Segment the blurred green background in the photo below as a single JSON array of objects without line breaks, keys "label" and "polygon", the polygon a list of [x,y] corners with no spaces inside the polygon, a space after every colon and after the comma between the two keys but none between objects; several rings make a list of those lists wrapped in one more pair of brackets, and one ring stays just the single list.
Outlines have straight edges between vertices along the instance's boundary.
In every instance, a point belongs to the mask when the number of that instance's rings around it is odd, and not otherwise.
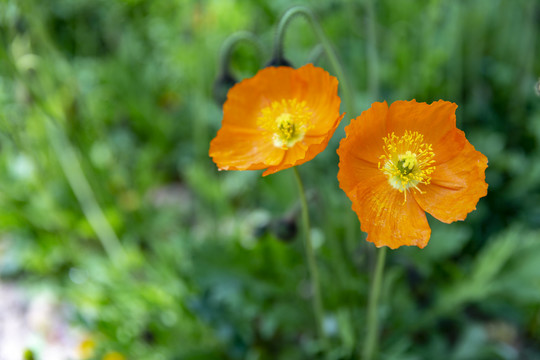
[{"label": "blurred green background", "polygon": [[[366,241],[349,201],[338,186],[336,149],[346,124],[376,101],[411,100],[430,102],[441,99],[458,103],[458,127],[465,131],[470,142],[490,159],[486,175],[488,194],[465,221],[448,225],[429,219],[433,232],[427,248],[403,248],[389,252],[381,306],[380,359],[540,359],[540,96],[534,87],[540,75],[540,3],[535,0],[274,1],[194,0],[0,0],[0,282],[32,289],[47,288],[72,308],[65,320],[89,333],[95,344],[93,359],[101,359],[106,352],[115,350],[129,359],[357,359],[364,334],[365,310],[375,247]],[[249,77],[270,60],[275,27],[281,15],[294,3],[312,8],[341,60],[355,99],[325,152],[300,167],[308,193],[325,310],[325,330],[330,340],[325,348],[316,342],[301,240],[297,233],[298,195],[291,169],[263,178],[260,172],[219,172],[206,153],[221,121],[221,106],[212,97],[221,48],[227,37],[238,31],[251,31],[259,44],[240,43],[231,55],[231,74],[238,80]],[[293,20],[286,35],[285,56],[296,68],[311,60],[335,75],[305,18]],[[223,81],[216,90],[226,91]]]}]

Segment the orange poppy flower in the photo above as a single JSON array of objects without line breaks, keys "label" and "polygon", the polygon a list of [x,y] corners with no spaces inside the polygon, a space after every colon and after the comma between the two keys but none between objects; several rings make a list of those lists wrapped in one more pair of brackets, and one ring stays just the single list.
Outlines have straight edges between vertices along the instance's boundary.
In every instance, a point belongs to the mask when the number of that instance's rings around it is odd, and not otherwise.
[{"label": "orange poppy flower", "polygon": [[485,181],[486,157],[475,149],[467,140],[463,132],[456,128],[456,104],[440,100],[429,105],[413,101],[395,101],[389,108],[386,102],[373,104],[371,108],[365,111],[345,128],[346,136],[341,142],[338,151],[340,159],[338,178],[340,185],[352,202],[352,208],[357,214],[361,223],[361,229],[368,234],[367,240],[372,242],[378,247],[387,246],[393,249],[403,245],[413,245],[422,248],[428,243],[431,231],[426,218],[425,211],[444,223],[465,219],[468,213],[474,210],[479,199],[487,194],[487,185]]},{"label": "orange poppy flower", "polygon": [[246,79],[230,89],[223,110],[222,126],[217,135],[211,142],[209,153],[220,170],[251,170],[266,169],[263,176],[309,161],[325,148],[343,116],[339,114],[340,100],[337,94],[338,80],[320,68],[309,64],[297,69],[286,67],[268,67],[259,71],[253,78]]}]

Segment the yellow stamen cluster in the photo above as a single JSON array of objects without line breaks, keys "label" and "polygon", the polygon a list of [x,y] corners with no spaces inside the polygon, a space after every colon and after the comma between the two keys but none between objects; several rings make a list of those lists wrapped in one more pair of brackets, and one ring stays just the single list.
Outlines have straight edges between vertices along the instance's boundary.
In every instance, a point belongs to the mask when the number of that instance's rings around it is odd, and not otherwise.
[{"label": "yellow stamen cluster", "polygon": [[421,193],[423,192],[418,188],[417,184],[429,184],[431,180],[430,176],[435,169],[435,162],[431,144],[425,144],[423,135],[416,132],[406,131],[404,135],[399,137],[392,133],[383,138],[384,144],[383,149],[385,154],[380,157],[381,162],[378,165],[379,169],[387,175],[389,184],[396,189],[405,194],[404,203],[406,200],[407,191],[411,188],[415,189]]},{"label": "yellow stamen cluster", "polygon": [[292,99],[283,99],[280,101],[275,101],[265,108],[262,109],[257,123],[262,128],[273,133],[273,142],[274,146],[285,149],[290,148],[303,139],[306,132],[310,126],[310,121],[312,117],[312,112],[308,109],[305,101],[300,102],[296,98]]}]

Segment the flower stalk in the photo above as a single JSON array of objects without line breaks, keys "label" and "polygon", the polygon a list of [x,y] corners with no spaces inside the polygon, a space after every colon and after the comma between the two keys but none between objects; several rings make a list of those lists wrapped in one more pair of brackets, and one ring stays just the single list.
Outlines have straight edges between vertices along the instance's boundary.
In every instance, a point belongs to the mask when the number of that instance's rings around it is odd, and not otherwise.
[{"label": "flower stalk", "polygon": [[377,48],[376,18],[375,5],[374,0],[367,0],[365,4],[367,16],[367,27],[366,31],[367,41],[367,54],[368,76],[368,86],[369,92],[374,99],[378,99],[380,90],[379,89],[379,62]]},{"label": "flower stalk", "polygon": [[[283,55],[284,49],[284,40],[286,29],[293,19],[300,15],[306,18],[313,30],[319,42],[319,43],[313,50],[309,57],[309,62],[315,62],[319,57],[321,53],[325,54],[339,82],[342,95],[345,112],[349,114],[356,114],[355,109],[353,91],[343,66],[339,60],[337,54],[330,41],[326,36],[319,22],[313,13],[309,8],[302,6],[293,6],[284,13],[279,22],[276,28],[272,63],[282,63],[286,62]],[[348,247],[352,249],[356,240],[357,228],[357,219],[353,216],[347,216],[347,231],[345,240]]]},{"label": "flower stalk", "polygon": [[382,284],[383,278],[384,266],[386,254],[386,247],[383,247],[377,250],[377,259],[375,272],[373,276],[368,302],[367,317],[367,333],[364,342],[362,360],[373,360],[375,352],[377,348],[379,328],[378,319],[378,306]]},{"label": "flower stalk", "polygon": [[219,65],[218,74],[222,74],[229,73],[230,60],[233,52],[238,44],[244,42],[251,44],[257,50],[257,54],[260,55],[262,52],[261,46],[253,34],[247,31],[239,31],[226,38],[222,47],[219,59]]},{"label": "flower stalk", "polygon": [[258,41],[252,33],[245,31],[239,31],[229,36],[225,41],[221,49],[219,59],[217,76],[213,86],[213,97],[220,106],[225,102],[229,90],[237,81],[237,80],[230,70],[230,63],[232,55],[238,44],[244,42],[252,45],[257,51],[257,56],[261,57],[262,49]]},{"label": "flower stalk", "polygon": [[302,6],[294,6],[285,12],[277,26],[274,45],[273,58],[273,62],[277,62],[286,61],[283,55],[284,41],[285,33],[288,26],[293,19],[299,15],[303,16],[307,19],[320,43],[341,85],[343,93],[344,104],[347,112],[351,114],[354,113],[354,109],[352,91],[347,78],[346,78],[344,69],[339,60],[336,53],[333,48],[331,43],[326,36],[314,14],[309,8]]},{"label": "flower stalk", "polygon": [[294,172],[298,187],[300,198],[302,213],[302,218],[304,237],[304,244],[308,268],[309,274],[309,279],[312,292],[312,305],[316,323],[317,334],[319,339],[324,339],[323,322],[323,311],[322,300],[320,292],[319,277],[314,253],[311,241],[311,237],[309,216],[309,212],[303,184],[299,173],[296,166],[294,168]]}]

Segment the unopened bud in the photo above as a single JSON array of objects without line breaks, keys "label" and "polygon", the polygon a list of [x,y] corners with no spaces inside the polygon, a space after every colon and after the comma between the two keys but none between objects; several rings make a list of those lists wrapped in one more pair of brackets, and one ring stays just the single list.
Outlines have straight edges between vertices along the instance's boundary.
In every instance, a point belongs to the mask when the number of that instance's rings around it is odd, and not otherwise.
[{"label": "unopened bud", "polygon": [[283,57],[273,57],[266,65],[265,67],[275,67],[284,66],[293,67],[293,66],[288,60]]}]

